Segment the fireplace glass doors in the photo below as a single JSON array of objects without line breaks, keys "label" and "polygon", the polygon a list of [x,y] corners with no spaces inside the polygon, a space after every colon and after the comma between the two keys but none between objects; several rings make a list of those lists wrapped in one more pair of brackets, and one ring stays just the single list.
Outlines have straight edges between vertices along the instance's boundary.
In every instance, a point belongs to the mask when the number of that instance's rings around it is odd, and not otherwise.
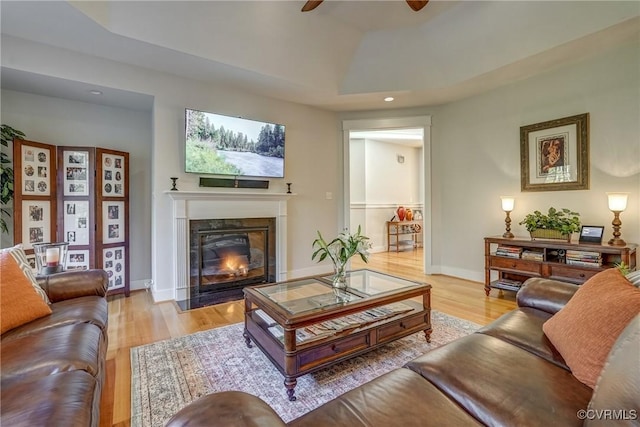
[{"label": "fireplace glass doors", "polygon": [[190,308],[242,298],[242,287],[263,283],[275,282],[276,256],[275,218],[245,218],[241,219],[190,220]]}]

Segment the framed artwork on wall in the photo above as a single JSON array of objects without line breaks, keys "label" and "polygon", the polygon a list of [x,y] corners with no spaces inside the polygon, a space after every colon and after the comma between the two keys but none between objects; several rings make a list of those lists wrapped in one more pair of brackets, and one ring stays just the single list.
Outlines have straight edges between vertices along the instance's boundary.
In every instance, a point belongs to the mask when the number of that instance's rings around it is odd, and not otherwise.
[{"label": "framed artwork on wall", "polygon": [[573,116],[520,127],[521,181],[521,191],[529,191],[589,190],[589,113]]}]

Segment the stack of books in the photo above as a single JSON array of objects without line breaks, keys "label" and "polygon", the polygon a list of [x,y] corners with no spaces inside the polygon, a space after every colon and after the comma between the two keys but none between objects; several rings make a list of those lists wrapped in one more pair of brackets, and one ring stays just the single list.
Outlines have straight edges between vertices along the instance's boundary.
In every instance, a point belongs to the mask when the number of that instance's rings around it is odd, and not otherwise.
[{"label": "stack of books", "polygon": [[504,278],[500,278],[496,283],[496,287],[506,289],[512,290],[516,291],[519,290],[522,285],[522,282],[517,280],[510,279]]},{"label": "stack of books", "polygon": [[523,251],[522,255],[522,259],[526,259],[536,261],[542,262],[544,259],[544,255],[542,251],[540,250],[527,249]]},{"label": "stack of books", "polygon": [[597,252],[576,250],[566,250],[566,263],[572,265],[584,266],[593,267],[598,267],[602,266],[602,259],[601,254]]},{"label": "stack of books", "polygon": [[523,250],[523,248],[504,245],[499,245],[496,251],[496,255],[499,256],[507,257],[512,258],[520,258]]}]

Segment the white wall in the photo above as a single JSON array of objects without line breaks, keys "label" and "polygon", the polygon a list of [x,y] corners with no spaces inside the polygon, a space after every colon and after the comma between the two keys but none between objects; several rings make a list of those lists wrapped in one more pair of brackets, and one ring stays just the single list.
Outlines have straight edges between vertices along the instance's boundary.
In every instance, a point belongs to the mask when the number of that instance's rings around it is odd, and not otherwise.
[{"label": "white wall", "polygon": [[[106,148],[130,153],[130,269],[132,288],[144,287],[144,281],[151,277],[151,227],[149,219],[151,208],[150,202],[151,172],[151,112],[109,107],[93,104],[6,90],[2,90],[2,123],[24,132],[28,140],[60,146],[85,146]],[[3,247],[11,243],[5,239],[10,236],[3,235]]]},{"label": "white wall", "polygon": [[[131,66],[11,37],[3,37],[2,62],[4,67],[155,96],[150,134],[152,139],[151,158],[151,184],[147,191],[151,193],[150,215],[144,218],[144,224],[151,224],[151,268],[154,296],[159,299],[172,298],[174,270],[172,261],[171,220],[171,201],[164,192],[170,189],[170,176],[179,176],[178,188],[182,190],[198,190],[198,176],[183,173],[184,108],[188,107],[286,124],[286,145],[285,178],[271,180],[270,192],[286,192],[285,182],[293,182],[292,191],[297,194],[290,199],[288,213],[288,264],[291,277],[330,271],[330,265],[318,265],[311,260],[312,244],[317,229],[328,235],[337,234],[339,218],[338,202],[342,199],[342,167],[339,149],[341,145],[339,125],[335,113],[250,94],[241,90],[220,85],[205,84],[146,69]],[[326,192],[332,193],[334,198],[326,199]]]},{"label": "white wall", "polygon": [[[351,218],[350,222],[352,230],[356,229],[358,225],[362,225],[363,234],[368,236],[372,245],[372,252],[386,251],[387,245],[386,222],[392,218],[398,205],[414,209],[422,207],[421,199],[422,179],[422,148],[403,145],[370,139],[362,140],[350,140],[350,157]],[[404,163],[398,163],[397,155],[404,156]]]},{"label": "white wall", "polygon": [[[471,98],[435,108],[349,113],[341,114],[341,119],[350,120],[432,114],[432,205],[425,201],[426,210],[430,208],[433,216],[433,255],[434,271],[483,282],[483,237],[504,233],[504,218],[499,199],[500,195],[513,195],[516,199],[512,228],[516,235],[527,236],[527,231],[517,223],[529,212],[555,207],[566,207],[581,213],[582,223],[590,225],[604,225],[607,241],[612,235],[613,214],[607,209],[606,191],[625,191],[630,193],[628,209],[622,213],[622,237],[628,242],[640,243],[640,44],[636,41],[600,55],[554,71]],[[590,112],[590,189],[577,191],[520,192],[520,161],[519,130],[521,126],[569,116]]]}]

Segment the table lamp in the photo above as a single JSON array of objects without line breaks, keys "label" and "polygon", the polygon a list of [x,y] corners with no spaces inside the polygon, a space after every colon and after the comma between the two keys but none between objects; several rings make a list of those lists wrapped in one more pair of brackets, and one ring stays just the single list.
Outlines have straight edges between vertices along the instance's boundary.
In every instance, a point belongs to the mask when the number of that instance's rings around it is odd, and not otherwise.
[{"label": "table lamp", "polygon": [[508,238],[514,238],[514,234],[511,231],[510,226],[511,222],[510,213],[514,208],[515,199],[511,196],[501,196],[502,209],[506,214],[505,223],[506,231],[503,235],[503,237]]},{"label": "table lamp", "polygon": [[609,240],[608,244],[614,246],[625,246],[626,242],[620,238],[621,233],[620,230],[621,226],[620,213],[624,211],[627,207],[628,193],[609,192],[607,193],[608,199],[608,204],[609,208],[614,214],[614,220],[612,221],[613,229],[613,238]]}]

